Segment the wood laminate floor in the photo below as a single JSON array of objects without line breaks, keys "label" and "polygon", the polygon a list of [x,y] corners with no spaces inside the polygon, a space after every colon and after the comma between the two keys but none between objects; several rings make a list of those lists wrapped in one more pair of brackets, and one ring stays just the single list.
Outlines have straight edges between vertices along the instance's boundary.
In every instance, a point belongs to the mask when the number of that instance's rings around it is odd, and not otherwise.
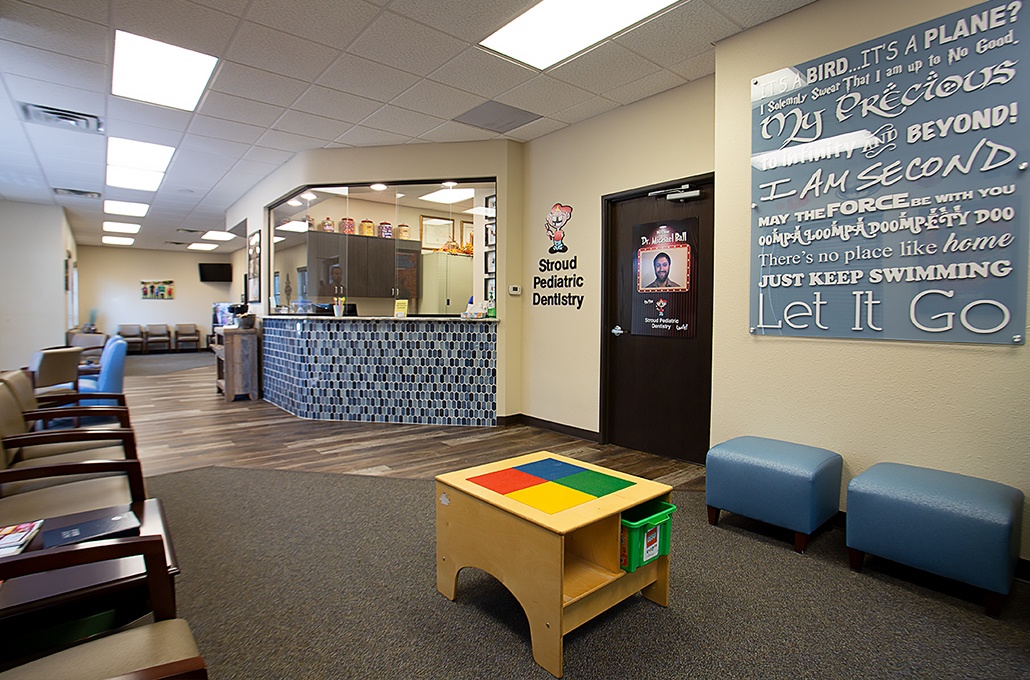
[{"label": "wood laminate floor", "polygon": [[214,364],[178,370],[204,361],[202,357],[160,355],[131,357],[124,386],[146,476],[203,467],[220,466],[375,475],[404,478],[431,479],[438,474],[535,451],[544,450],[687,489],[703,489],[704,468],[694,464],[589,441],[525,425],[483,428],[316,421],[300,419],[263,400],[226,402],[216,390]]}]

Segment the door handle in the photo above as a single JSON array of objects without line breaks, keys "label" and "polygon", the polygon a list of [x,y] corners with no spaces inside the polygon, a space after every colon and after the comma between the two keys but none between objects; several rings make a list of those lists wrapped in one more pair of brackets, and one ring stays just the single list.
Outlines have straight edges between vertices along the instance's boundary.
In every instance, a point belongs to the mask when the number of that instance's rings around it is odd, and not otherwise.
[{"label": "door handle", "polygon": [[611,329],[611,333],[616,336],[621,336],[621,335],[626,332],[618,325],[615,326],[615,327]]}]

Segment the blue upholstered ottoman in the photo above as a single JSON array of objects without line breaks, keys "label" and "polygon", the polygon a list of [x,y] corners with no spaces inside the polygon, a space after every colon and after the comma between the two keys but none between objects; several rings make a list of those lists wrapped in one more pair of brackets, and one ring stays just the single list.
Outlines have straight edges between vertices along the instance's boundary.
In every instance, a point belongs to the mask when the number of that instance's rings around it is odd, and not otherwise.
[{"label": "blue upholstered ottoman", "polygon": [[840,455],[825,449],[772,439],[743,435],[710,448],[706,461],[706,499],[709,523],[717,525],[721,509],[795,531],[795,552],[803,553],[813,532],[838,513],[843,460]]},{"label": "blue upholstered ottoman", "polygon": [[894,463],[878,463],[852,479],[848,486],[846,530],[851,568],[859,572],[867,553],[983,588],[987,591],[987,613],[998,616],[1012,585],[1019,556],[1024,495],[1020,490],[1000,483],[950,472]]}]

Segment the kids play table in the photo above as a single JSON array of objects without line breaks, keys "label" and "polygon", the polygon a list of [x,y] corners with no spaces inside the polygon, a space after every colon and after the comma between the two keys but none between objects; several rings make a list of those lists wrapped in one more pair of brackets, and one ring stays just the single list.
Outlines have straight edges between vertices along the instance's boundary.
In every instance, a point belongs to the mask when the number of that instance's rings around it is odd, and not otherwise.
[{"label": "kids play table", "polygon": [[621,513],[651,500],[669,501],[672,487],[543,451],[436,476],[437,589],[450,600],[455,599],[458,572],[467,565],[483,570],[501,581],[521,604],[529,621],[534,660],[556,677],[562,676],[562,636],[637,592],[665,607],[669,596],[669,555],[659,555],[630,572],[620,568]]}]

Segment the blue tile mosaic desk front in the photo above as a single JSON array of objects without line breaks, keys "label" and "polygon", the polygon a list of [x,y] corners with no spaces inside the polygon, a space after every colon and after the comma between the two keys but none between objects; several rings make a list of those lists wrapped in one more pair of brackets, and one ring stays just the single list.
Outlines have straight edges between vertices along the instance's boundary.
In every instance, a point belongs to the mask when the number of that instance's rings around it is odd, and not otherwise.
[{"label": "blue tile mosaic desk front", "polygon": [[263,391],[265,400],[306,419],[472,426],[496,426],[496,322],[446,319],[340,318],[327,317],[277,316],[263,318]]}]

